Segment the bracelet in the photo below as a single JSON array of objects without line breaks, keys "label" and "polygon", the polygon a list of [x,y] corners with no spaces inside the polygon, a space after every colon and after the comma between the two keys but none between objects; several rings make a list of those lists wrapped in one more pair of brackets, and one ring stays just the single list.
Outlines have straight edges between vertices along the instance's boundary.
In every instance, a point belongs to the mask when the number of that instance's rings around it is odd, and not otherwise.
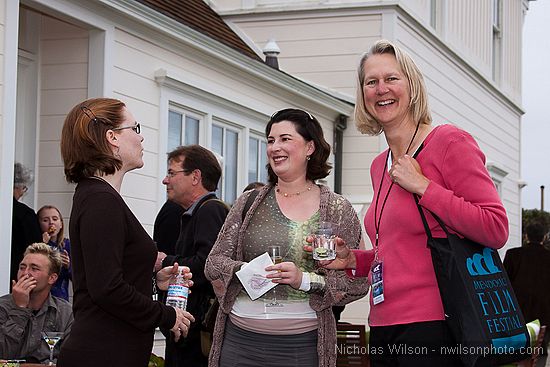
[{"label": "bracelet", "polygon": [[325,277],[321,275],[311,272],[309,274],[308,272],[310,279],[310,289],[306,292],[309,293],[320,293],[324,292],[325,288],[326,288]]},{"label": "bracelet", "polygon": [[302,279],[301,284],[299,288],[300,291],[308,292],[310,289],[311,288],[310,273],[304,272],[302,274]]}]

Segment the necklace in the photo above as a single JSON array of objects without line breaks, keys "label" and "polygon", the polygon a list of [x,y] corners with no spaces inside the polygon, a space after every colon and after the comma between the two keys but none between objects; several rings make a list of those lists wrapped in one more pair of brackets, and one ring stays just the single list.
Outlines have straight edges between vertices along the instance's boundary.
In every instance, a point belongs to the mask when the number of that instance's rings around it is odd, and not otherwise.
[{"label": "necklace", "polygon": [[286,197],[298,196],[306,192],[311,191],[312,187],[312,186],[310,183],[304,190],[294,193],[290,193],[282,192],[278,186],[278,183],[275,184],[276,188],[276,192]]}]

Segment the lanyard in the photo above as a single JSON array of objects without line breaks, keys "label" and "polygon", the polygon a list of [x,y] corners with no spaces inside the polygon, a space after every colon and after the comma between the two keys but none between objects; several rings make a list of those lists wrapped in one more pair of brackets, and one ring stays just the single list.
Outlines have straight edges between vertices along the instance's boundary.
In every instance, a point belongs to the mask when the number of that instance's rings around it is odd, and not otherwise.
[{"label": "lanyard", "polygon": [[[376,234],[375,239],[375,260],[378,260],[379,236],[380,223],[385,206],[390,193],[395,183],[392,181],[384,197],[380,211],[377,220],[378,207],[384,176],[391,150],[388,147],[388,150],[383,168],[378,191],[375,203],[375,207],[374,220]],[[412,145],[412,144],[417,133],[418,132],[420,123],[418,123],[416,127],[415,131],[407,148],[405,154],[407,154]]]}]

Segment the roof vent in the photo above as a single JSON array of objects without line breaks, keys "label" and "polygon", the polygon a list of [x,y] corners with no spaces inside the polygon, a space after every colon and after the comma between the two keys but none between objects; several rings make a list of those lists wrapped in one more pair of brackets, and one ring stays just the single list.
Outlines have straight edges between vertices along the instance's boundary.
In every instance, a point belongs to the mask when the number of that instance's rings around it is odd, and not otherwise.
[{"label": "roof vent", "polygon": [[267,65],[273,68],[278,70],[279,69],[278,60],[278,54],[279,56],[281,50],[280,49],[277,44],[273,38],[270,38],[265,46],[262,51],[266,57],[265,62]]}]

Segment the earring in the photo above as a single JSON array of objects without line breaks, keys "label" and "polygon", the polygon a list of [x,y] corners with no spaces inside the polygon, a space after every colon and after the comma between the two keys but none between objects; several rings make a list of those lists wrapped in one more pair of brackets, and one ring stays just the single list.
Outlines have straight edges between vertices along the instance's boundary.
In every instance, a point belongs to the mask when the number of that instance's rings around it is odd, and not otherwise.
[{"label": "earring", "polygon": [[306,158],[308,161],[311,159],[310,155],[307,155]]}]

